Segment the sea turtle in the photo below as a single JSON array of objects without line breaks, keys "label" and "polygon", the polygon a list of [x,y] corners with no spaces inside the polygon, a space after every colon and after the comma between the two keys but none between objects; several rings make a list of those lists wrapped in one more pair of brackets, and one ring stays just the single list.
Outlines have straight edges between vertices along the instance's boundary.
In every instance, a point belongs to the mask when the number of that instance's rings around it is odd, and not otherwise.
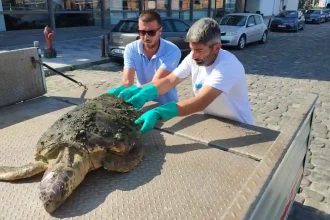
[{"label": "sea turtle", "polygon": [[50,213],[57,209],[83,180],[87,173],[98,168],[103,167],[107,170],[121,172],[127,172],[131,170],[141,162],[144,155],[144,150],[140,144],[136,144],[140,135],[140,126],[133,123],[140,114],[131,106],[113,95],[104,94],[96,98],[87,101],[65,114],[60,118],[42,135],[37,144],[35,150],[35,161],[26,165],[19,167],[12,167],[0,166],[0,180],[7,181],[11,181],[30,177],[45,171],[40,184],[40,192],[39,197],[43,204],[46,211]]}]

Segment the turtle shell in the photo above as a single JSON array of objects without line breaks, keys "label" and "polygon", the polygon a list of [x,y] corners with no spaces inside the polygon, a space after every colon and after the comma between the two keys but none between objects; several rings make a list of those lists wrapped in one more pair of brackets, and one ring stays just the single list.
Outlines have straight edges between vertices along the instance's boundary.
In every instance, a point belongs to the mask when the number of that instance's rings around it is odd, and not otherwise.
[{"label": "turtle shell", "polygon": [[124,100],[108,94],[104,94],[78,106],[58,119],[43,135],[40,139],[37,145],[36,152],[37,154],[47,156],[63,147],[75,147],[93,153],[98,151],[105,150],[110,153],[125,154],[130,151],[140,136],[140,125],[136,125],[134,122],[140,115],[131,105],[127,104]]}]

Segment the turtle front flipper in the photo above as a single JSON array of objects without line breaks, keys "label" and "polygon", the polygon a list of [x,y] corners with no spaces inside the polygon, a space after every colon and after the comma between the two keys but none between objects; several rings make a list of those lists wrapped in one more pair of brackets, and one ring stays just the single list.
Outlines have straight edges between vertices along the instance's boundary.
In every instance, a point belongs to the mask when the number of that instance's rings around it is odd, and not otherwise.
[{"label": "turtle front flipper", "polygon": [[48,165],[45,163],[41,161],[35,161],[37,162],[32,162],[28,164],[18,167],[12,167],[4,166],[0,166],[0,181],[10,181],[27,178],[31,177],[40,173],[46,170]]},{"label": "turtle front flipper", "polygon": [[54,160],[49,162],[49,166],[44,175],[41,181],[40,186],[40,192],[39,197],[43,203],[45,210],[49,213],[51,213],[57,209],[71,194],[76,188],[83,180],[91,168],[91,166],[88,153],[84,151],[73,148],[66,147],[62,149]]}]

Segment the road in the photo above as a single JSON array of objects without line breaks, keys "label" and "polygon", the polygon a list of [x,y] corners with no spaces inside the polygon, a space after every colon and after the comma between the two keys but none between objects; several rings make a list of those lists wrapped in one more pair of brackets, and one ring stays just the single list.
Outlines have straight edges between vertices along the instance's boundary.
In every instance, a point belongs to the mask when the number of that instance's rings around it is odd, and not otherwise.
[{"label": "road", "polygon": [[[300,192],[297,196],[289,217],[290,220],[330,219],[330,135],[330,67],[329,63],[330,35],[330,22],[319,25],[306,25],[306,29],[298,33],[270,33],[267,43],[263,45],[257,44],[250,45],[243,51],[227,48],[238,57],[245,66],[250,100],[257,126],[264,126],[278,131],[287,124],[288,110],[300,107],[294,104],[294,98],[305,92],[314,92],[320,95],[316,110],[316,116],[312,132],[313,138],[307,161],[307,168],[302,181]],[[117,85],[120,80],[122,66],[119,61],[96,66],[83,70],[70,71],[70,75],[92,87],[100,88],[105,90]],[[49,76],[47,80],[48,94],[57,93],[61,90],[65,91],[64,87],[71,88],[74,84],[58,76]],[[178,86],[178,92],[181,100],[192,95],[189,78]]]}]

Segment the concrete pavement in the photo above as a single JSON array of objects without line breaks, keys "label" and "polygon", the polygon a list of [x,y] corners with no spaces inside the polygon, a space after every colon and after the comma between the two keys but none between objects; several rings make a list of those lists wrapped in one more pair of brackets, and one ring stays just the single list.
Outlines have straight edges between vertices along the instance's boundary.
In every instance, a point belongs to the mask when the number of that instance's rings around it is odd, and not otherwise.
[{"label": "concrete pavement", "polygon": [[[94,65],[110,62],[110,59],[107,57],[101,57],[101,37],[92,37],[92,38],[68,40],[58,42],[54,42],[53,46],[57,52],[57,57],[49,59],[43,58],[43,62],[51,67],[56,69],[60,71],[66,71],[88,67]],[[0,51],[5,51],[30,47],[33,47],[33,44],[24,46],[20,45],[13,47],[7,47],[0,50]],[[54,72],[45,67],[44,68],[46,75],[55,74]],[[44,44],[40,43],[40,48],[43,53]]]}]

